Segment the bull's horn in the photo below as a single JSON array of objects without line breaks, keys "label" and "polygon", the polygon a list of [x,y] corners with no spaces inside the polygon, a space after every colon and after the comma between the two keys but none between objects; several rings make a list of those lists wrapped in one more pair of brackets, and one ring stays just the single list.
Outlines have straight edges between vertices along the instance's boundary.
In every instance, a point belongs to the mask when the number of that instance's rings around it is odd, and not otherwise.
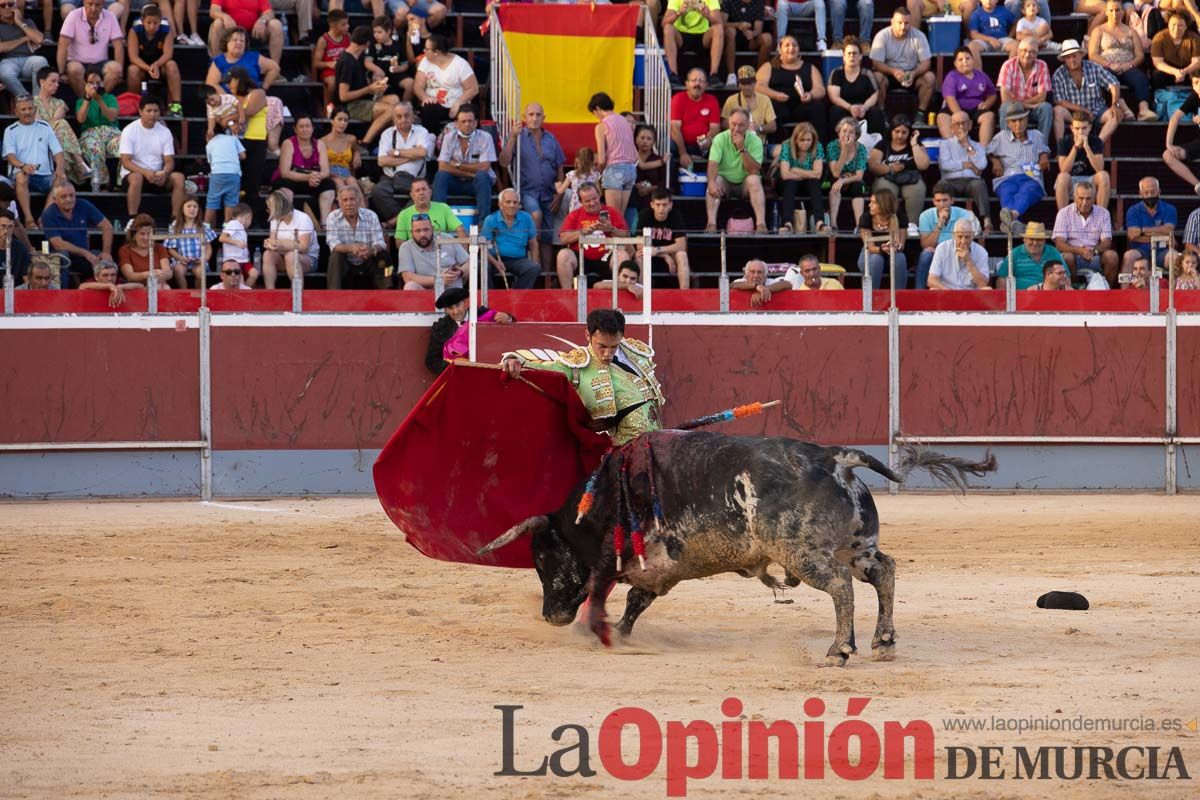
[{"label": "bull's horn", "polygon": [[545,529],[550,519],[545,514],[531,517],[516,525],[494,540],[477,551],[477,555],[482,556],[508,544],[525,534],[531,534]]}]

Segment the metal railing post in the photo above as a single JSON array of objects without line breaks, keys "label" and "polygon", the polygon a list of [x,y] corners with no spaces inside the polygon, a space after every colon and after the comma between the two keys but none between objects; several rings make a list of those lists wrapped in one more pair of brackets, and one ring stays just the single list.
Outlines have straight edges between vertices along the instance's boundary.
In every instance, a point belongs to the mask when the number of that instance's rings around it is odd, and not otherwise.
[{"label": "metal railing post", "polygon": [[721,313],[728,313],[730,305],[730,279],[728,274],[727,265],[726,232],[722,230],[720,236],[720,261],[721,271],[719,279],[720,309]]},{"label": "metal railing post", "polygon": [[585,241],[588,237],[581,237],[579,241],[578,258],[578,268],[575,287],[577,296],[577,322],[582,323],[586,322],[587,312],[587,282],[585,270]]},{"label": "metal railing post", "polygon": [[[870,244],[890,243],[893,237],[890,233],[883,235],[875,235],[866,237],[863,242],[864,247],[862,260],[863,268],[862,272],[863,312],[873,312],[873,298],[872,281],[870,271],[870,254],[866,247]],[[890,264],[889,269],[892,274],[892,291],[891,300],[893,307],[895,303],[894,253],[889,253]]]},{"label": "metal railing post", "polygon": [[[899,361],[899,313],[894,300],[888,311],[888,438],[888,453],[889,467],[894,470],[898,465],[898,437],[900,432]],[[889,494],[899,494],[899,485],[889,481]]]},{"label": "metal railing post", "polygon": [[1013,314],[1016,310],[1016,284],[1013,253],[1013,243],[1012,226],[1010,225],[1006,235],[1007,251],[1007,275],[1008,279],[1006,282],[1006,311]]},{"label": "metal railing post", "polygon": [[208,501],[212,499],[212,424],[211,391],[211,314],[208,308],[202,306],[199,311],[198,319],[199,325],[199,345],[200,439],[203,445],[200,451],[200,478],[201,500]]},{"label": "metal railing post", "polygon": [[473,224],[470,228],[468,290],[469,297],[468,336],[468,358],[472,361],[476,361],[476,342],[478,318],[477,299],[479,278],[477,269],[480,249],[478,242],[478,226]]},{"label": "metal railing post", "polygon": [[643,293],[643,306],[642,311],[645,322],[649,325],[652,308],[651,296],[652,292],[652,275],[651,271],[652,261],[652,237],[650,228],[643,228],[643,269],[642,273],[644,282]]},{"label": "metal railing post", "polygon": [[156,265],[154,262],[154,244],[152,240],[149,255],[149,272],[147,282],[148,301],[147,312],[151,314],[158,314],[158,281],[156,273]]},{"label": "metal railing post", "polygon": [[[669,162],[670,156],[670,138],[669,109],[671,94],[671,88],[663,62],[663,51],[648,9],[643,9],[644,77],[644,113],[647,122],[655,128],[658,152]],[[672,168],[667,168],[666,173],[666,184],[669,188],[675,181]]]},{"label": "metal railing post", "polygon": [[1166,325],[1165,335],[1166,349],[1165,365],[1166,381],[1165,411],[1166,415],[1165,426],[1167,439],[1165,473],[1165,490],[1168,495],[1177,494],[1177,449],[1175,441],[1178,435],[1177,420],[1177,313],[1173,303],[1173,287],[1170,291],[1169,303],[1165,319]]},{"label": "metal railing post", "polygon": [[4,313],[11,316],[14,312],[15,299],[14,296],[14,279],[12,273],[11,238],[11,233],[5,248],[5,269],[3,282],[4,302]]},{"label": "metal railing post", "polygon": [[[512,121],[520,119],[520,86],[512,60],[506,44],[496,10],[493,8],[489,15],[489,31],[490,51],[493,55],[494,72],[490,87],[490,95],[492,118],[496,121],[502,144],[510,133]],[[509,172],[514,189],[520,192],[520,170],[521,148],[519,138],[514,147],[513,159],[510,163]]]}]

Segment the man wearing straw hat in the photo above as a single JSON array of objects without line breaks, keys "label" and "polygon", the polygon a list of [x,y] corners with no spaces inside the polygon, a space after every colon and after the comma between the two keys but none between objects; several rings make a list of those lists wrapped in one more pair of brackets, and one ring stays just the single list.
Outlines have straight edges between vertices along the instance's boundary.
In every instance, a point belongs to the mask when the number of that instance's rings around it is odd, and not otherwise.
[{"label": "man wearing straw hat", "polygon": [[1051,262],[1064,262],[1062,255],[1053,245],[1048,243],[1049,236],[1043,223],[1030,221],[1025,227],[1023,235],[1023,244],[1015,248],[1010,257],[1001,262],[997,269],[998,288],[1004,289],[1008,278],[1010,261],[1014,266],[1013,273],[1016,278],[1018,289],[1027,289],[1042,282],[1044,266]]}]

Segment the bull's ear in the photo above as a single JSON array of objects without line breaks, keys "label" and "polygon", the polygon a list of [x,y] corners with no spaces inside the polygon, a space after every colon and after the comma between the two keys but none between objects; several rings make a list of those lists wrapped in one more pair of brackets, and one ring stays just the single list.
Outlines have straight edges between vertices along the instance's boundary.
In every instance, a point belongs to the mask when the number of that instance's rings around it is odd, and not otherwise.
[{"label": "bull's ear", "polygon": [[477,555],[482,556],[508,544],[525,534],[529,534],[544,531],[549,523],[549,516],[539,515],[527,519],[513,527],[497,538],[477,551]]}]

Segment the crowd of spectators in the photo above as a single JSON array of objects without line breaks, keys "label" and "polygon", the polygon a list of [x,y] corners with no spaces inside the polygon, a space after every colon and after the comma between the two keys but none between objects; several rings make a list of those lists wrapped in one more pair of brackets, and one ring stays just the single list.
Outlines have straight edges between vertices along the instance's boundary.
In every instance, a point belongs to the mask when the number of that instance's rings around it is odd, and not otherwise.
[{"label": "crowd of spectators", "polygon": [[[594,145],[568,155],[539,102],[527,102],[520,119],[499,129],[486,119],[477,72],[450,47],[448,9],[439,3],[370,3],[371,24],[356,24],[338,0],[214,0],[202,19],[197,0],[136,6],[89,0],[45,16],[40,31],[15,0],[0,0],[0,76],[15,120],[2,132],[8,186],[0,187],[0,238],[21,244],[10,257],[18,283],[41,282],[31,231],[66,259],[63,286],[105,285],[113,297],[150,281],[183,288],[206,280],[214,266],[223,289],[268,288],[322,270],[329,288],[428,289],[461,286],[467,260],[463,216],[481,227],[491,285],[507,289],[611,280],[616,263],[619,289],[640,292],[643,246],[601,247],[594,239],[650,230],[652,273],[686,289],[698,270],[687,249],[690,226],[669,187],[675,169],[704,180],[704,232],[858,235],[857,270],[876,287],[892,269],[897,285],[921,288],[962,289],[1004,285],[1010,269],[1020,289],[1054,286],[1058,261],[1070,278],[1136,276],[1144,259],[1185,268],[1174,236],[1180,221],[1154,178],[1145,178],[1122,220],[1113,220],[1114,181],[1106,152],[1120,125],[1161,119],[1166,124],[1162,162],[1197,195],[1200,141],[1189,124],[1200,111],[1200,13],[1186,3],[1077,0],[1076,10],[1090,15],[1086,38],[1059,37],[1045,0],[908,0],[877,26],[871,0],[672,0],[646,3],[659,28],[674,90],[666,123],[669,152],[657,152],[658,131],[619,109],[602,86],[586,106],[595,119]],[[830,288],[811,260],[796,256],[799,267],[773,281],[763,261],[752,260],[741,283],[764,303],[774,291]],[[185,154],[170,121],[182,117],[185,82],[199,83],[207,120],[205,141]],[[963,18],[959,47],[939,64],[923,27],[950,11]],[[123,194],[127,224],[116,225],[78,193],[88,189]],[[314,108],[285,109],[278,90],[299,79],[316,85]],[[1013,254],[997,265],[980,242],[997,227],[1017,240]],[[309,47],[308,74],[284,74],[284,44]],[[181,74],[179,49],[205,47],[208,67],[200,74]],[[203,183],[188,179],[178,157],[202,154],[207,165]],[[1200,253],[1200,215],[1185,222],[1182,248]],[[841,57],[828,67],[800,45],[811,20],[809,46]],[[164,195],[162,219],[147,213],[149,194]],[[846,13],[858,14],[857,36],[846,34]],[[1125,251],[1113,245],[1123,221]],[[509,188],[518,162],[520,191]]]}]

